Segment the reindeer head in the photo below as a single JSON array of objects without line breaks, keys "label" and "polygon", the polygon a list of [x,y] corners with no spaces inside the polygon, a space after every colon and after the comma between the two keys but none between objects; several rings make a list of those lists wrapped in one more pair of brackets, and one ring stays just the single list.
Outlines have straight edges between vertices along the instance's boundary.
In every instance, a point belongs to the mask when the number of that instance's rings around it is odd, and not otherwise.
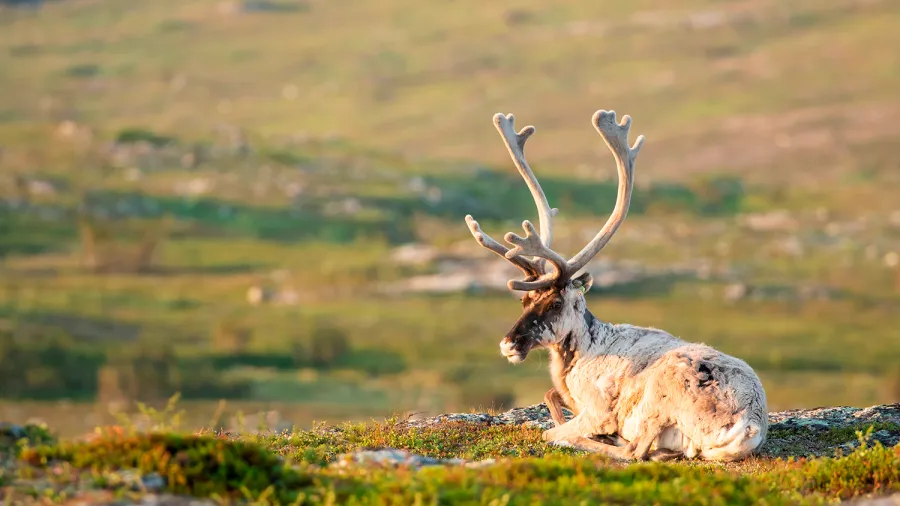
[{"label": "reindeer head", "polygon": [[526,292],[522,299],[524,313],[500,343],[501,352],[512,363],[522,362],[532,348],[550,346],[557,343],[583,322],[586,309],[584,296],[593,281],[588,273],[576,275],[609,241],[626,217],[632,193],[634,161],[644,142],[644,136],[640,135],[632,148],[627,145],[631,119],[627,114],[619,124],[614,111],[598,110],[591,121],[616,158],[619,181],[617,200],[612,214],[596,236],[577,254],[568,260],[550,248],[553,233],[552,220],[559,210],[550,207],[546,197],[525,158],[523,145],[535,130],[533,126],[524,127],[519,133],[515,132],[513,115],[495,114],[494,122],[506,145],[513,161],[529,188],[538,210],[540,227],[540,234],[529,220],[523,222],[525,238],[510,232],[503,239],[513,247],[509,249],[485,234],[471,215],[465,216],[469,228],[478,243],[509,261],[523,272],[525,279],[508,281],[509,288]]}]

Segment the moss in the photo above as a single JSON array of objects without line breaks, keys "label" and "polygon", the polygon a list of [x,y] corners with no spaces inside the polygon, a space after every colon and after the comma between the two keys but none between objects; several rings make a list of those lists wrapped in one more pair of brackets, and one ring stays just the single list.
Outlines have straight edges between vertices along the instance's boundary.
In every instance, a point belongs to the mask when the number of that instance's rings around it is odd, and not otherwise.
[{"label": "moss", "polygon": [[309,463],[322,464],[333,461],[337,455],[359,448],[376,448],[387,447],[407,450],[423,456],[438,458],[462,458],[470,460],[505,457],[539,457],[558,454],[572,454],[573,450],[549,446],[542,441],[540,430],[520,426],[504,425],[490,425],[483,423],[449,422],[436,426],[413,429],[397,423],[390,422],[368,424],[347,424],[335,430],[298,432],[282,442],[298,460]]},{"label": "moss", "polygon": [[[900,424],[888,422],[877,422],[865,422],[857,423],[841,427],[830,428],[824,431],[814,433],[816,438],[820,441],[827,443],[838,444],[857,439],[857,432],[865,432],[870,429],[874,432],[881,430],[887,430],[893,432],[900,432]],[[786,428],[771,429],[768,437],[781,439],[804,436],[808,436],[811,432],[807,427],[790,427]]]},{"label": "moss", "polygon": [[900,424],[876,421],[878,422],[862,422],[842,427],[834,427],[823,430],[818,430],[808,427],[790,427],[773,429],[769,431],[768,440],[764,448],[767,455],[778,457],[795,456],[828,456],[833,455],[838,446],[858,439],[858,433],[869,434],[882,430],[886,430],[893,433],[900,433]]},{"label": "moss", "polygon": [[900,433],[900,424],[887,422],[870,422],[868,423],[861,423],[855,424],[845,427],[831,429],[822,435],[818,436],[821,441],[832,444],[840,444],[855,440],[859,437],[856,433],[860,432],[864,434],[868,432],[873,433],[882,430],[886,430],[890,432]]}]

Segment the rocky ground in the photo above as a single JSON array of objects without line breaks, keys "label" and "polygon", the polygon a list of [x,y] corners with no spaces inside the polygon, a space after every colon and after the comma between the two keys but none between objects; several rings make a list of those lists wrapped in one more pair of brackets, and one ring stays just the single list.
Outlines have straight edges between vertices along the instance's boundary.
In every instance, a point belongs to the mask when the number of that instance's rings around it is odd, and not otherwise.
[{"label": "rocky ground", "polygon": [[[857,430],[865,431],[870,425],[874,428],[869,441],[878,441],[888,448],[900,444],[900,403],[863,408],[839,407],[791,410],[769,413],[769,435],[760,453],[762,457],[783,458],[789,457],[832,456],[838,449],[845,453],[859,446]],[[515,409],[495,415],[485,413],[465,414],[450,414],[404,422],[408,427],[424,427],[450,421],[480,422],[501,425],[523,425],[546,429],[552,427],[552,421],[545,405],[543,403]]]}]

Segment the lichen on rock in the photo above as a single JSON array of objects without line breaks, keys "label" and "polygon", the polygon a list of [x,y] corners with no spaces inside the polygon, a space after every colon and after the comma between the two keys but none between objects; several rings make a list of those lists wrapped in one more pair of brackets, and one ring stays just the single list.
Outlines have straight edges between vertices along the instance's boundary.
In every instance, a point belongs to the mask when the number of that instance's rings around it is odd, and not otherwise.
[{"label": "lichen on rock", "polygon": [[[868,427],[874,428],[869,441],[877,441],[886,446],[896,446],[900,440],[900,403],[864,407],[834,407],[791,410],[769,413],[769,436],[760,451],[761,455],[771,457],[800,457],[833,455],[838,448],[844,452],[859,446],[857,431],[865,432]],[[403,422],[406,427],[417,428],[432,426],[447,422],[458,421],[496,425],[519,425],[538,428],[545,430],[553,426],[549,411],[544,403],[514,409],[494,415],[486,413],[454,413]]]}]

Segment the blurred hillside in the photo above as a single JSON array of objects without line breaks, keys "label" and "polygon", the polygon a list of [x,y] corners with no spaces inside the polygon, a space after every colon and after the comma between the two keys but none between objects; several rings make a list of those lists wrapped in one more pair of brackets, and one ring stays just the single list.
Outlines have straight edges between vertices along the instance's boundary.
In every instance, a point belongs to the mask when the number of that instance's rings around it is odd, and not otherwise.
[{"label": "blurred hillside", "polygon": [[461,0],[425,5],[402,0],[358,1],[61,0],[52,2],[0,2],[0,397],[0,419],[85,415],[89,427],[112,406],[137,399],[159,401],[177,391],[197,403],[205,424],[220,398],[232,399],[228,409],[278,409],[295,422],[536,402],[550,384],[542,353],[513,368],[498,354],[498,341],[518,315],[519,305],[503,285],[512,272],[477,246],[462,221],[471,212],[495,238],[535,215],[532,202],[489,119],[495,112],[513,112],[520,126],[536,125],[527,156],[561,217],[557,244],[571,254],[603,224],[616,196],[612,158],[588,121],[599,107],[633,116],[632,136],[648,136],[636,168],[636,191],[628,221],[593,266],[592,311],[604,320],[654,326],[742,357],[760,371],[773,409],[831,404],[863,405],[900,400],[900,304],[900,121],[900,3],[883,0],[736,1],[680,0],[661,10],[654,2],[520,1],[497,4]]}]

